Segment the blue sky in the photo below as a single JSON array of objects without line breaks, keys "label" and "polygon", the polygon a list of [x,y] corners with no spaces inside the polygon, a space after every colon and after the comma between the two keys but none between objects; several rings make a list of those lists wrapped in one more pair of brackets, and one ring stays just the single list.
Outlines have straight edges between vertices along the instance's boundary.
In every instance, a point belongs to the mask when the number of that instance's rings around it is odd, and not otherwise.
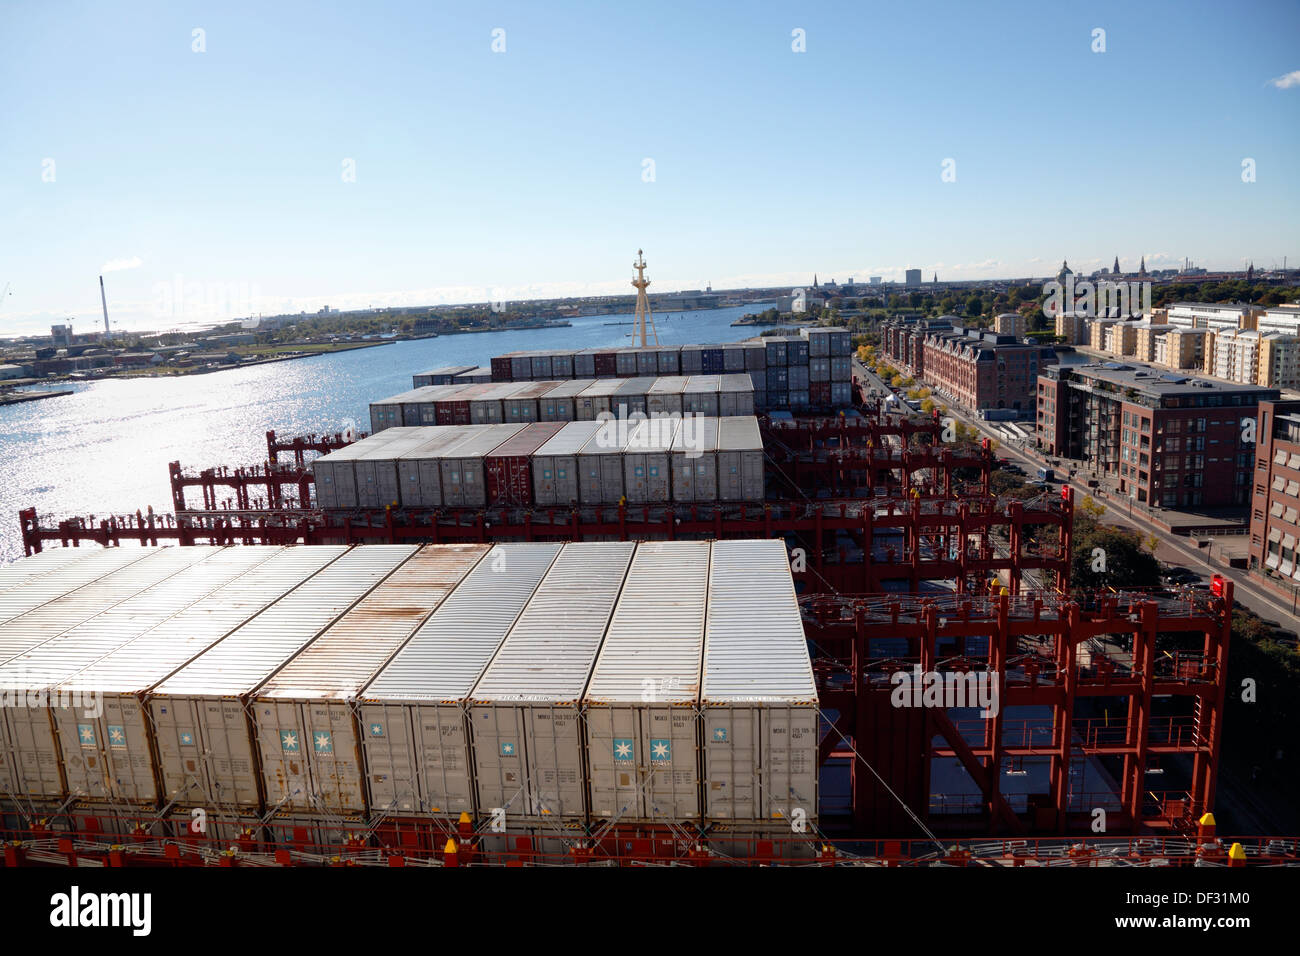
[{"label": "blue sky", "polygon": [[[12,284],[0,310],[0,336],[74,316],[80,329],[99,322],[97,274],[108,264],[109,310],[126,326],[145,327],[233,312],[419,303],[630,291],[631,259],[645,247],[654,291],[848,278],[897,277],[910,265],[945,279],[1049,274],[1067,257],[1074,267],[1180,264],[1185,255],[1212,269],[1300,261],[1300,85],[1269,82],[1300,70],[1300,3],[736,3],[426,3],[7,3],[0,16],[0,288]],[[1256,160],[1256,182],[1242,183],[1242,159]],[[1105,29],[1106,52],[1091,52],[1093,28]],[[792,52],[792,30],[804,30],[807,52]],[[943,160],[955,160],[956,182],[941,182]],[[492,52],[495,28],[505,29],[505,52]],[[202,28],[205,52],[192,52],[193,30]],[[654,182],[643,181],[644,159],[654,160]],[[347,159],[355,161],[355,183],[341,175]]]}]

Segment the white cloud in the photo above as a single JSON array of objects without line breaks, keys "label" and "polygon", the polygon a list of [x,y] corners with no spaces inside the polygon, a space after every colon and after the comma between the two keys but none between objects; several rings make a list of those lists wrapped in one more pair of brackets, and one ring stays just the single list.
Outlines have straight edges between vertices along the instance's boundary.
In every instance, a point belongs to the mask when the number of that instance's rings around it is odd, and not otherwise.
[{"label": "white cloud", "polygon": [[1295,70],[1272,79],[1268,82],[1276,88],[1281,89],[1286,89],[1300,86],[1300,70]]},{"label": "white cloud", "polygon": [[138,268],[143,265],[143,260],[137,256],[132,257],[109,260],[101,267],[101,273],[105,273]]}]

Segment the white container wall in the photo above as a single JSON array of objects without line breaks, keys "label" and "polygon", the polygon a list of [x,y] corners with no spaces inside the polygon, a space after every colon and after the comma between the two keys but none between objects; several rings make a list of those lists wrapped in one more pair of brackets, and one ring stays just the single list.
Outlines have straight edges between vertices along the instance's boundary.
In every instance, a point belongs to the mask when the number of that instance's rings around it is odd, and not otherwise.
[{"label": "white container wall", "polygon": [[710,821],[769,825],[787,830],[798,820],[814,821],[817,814],[818,699],[785,544],[778,540],[714,542],[712,547],[701,703],[703,717],[705,818]]},{"label": "white container wall", "polygon": [[433,545],[424,547],[376,587],[266,683],[251,703],[266,803],[283,811],[312,810],[335,813],[362,813],[366,808],[365,777],[362,762],[362,738],[358,731],[352,702],[362,689],[415,632],[488,551],[488,545]]},{"label": "white container wall", "polygon": [[420,445],[404,453],[397,461],[397,467],[401,504],[407,508],[439,508],[443,506],[440,460],[446,451],[476,432],[481,426],[441,426]]},{"label": "white container wall", "polygon": [[474,812],[473,763],[464,707],[476,683],[562,548],[557,544],[503,544],[495,546],[362,692],[359,701],[371,810],[393,814]]},{"label": "white container wall", "polygon": [[624,473],[623,450],[626,446],[631,431],[626,420],[608,420],[603,423],[579,453],[579,480],[580,502],[585,505],[617,504],[624,494]]},{"label": "white container wall", "polygon": [[602,426],[600,422],[574,421],[565,425],[563,429],[539,448],[532,457],[534,504],[538,506],[566,506],[579,500],[579,453]]},{"label": "white container wall", "polygon": [[586,810],[580,702],[635,548],[632,543],[567,543],[473,690],[469,713],[473,734],[478,805],[482,814],[503,808],[507,817],[565,821],[585,819]]},{"label": "white container wall", "polygon": [[[327,627],[418,550],[410,546],[373,545],[354,548],[318,574],[161,683],[148,703],[155,730],[165,799],[192,806],[253,808],[262,803],[250,723],[245,708],[246,699]],[[303,747],[301,740],[286,742],[286,747]]]},{"label": "white container wall", "polygon": [[625,493],[630,504],[661,504],[671,500],[671,484],[669,454],[681,419],[673,417],[643,420],[631,434],[624,452],[624,473]]},{"label": "white container wall", "polygon": [[765,463],[762,439],[756,417],[724,417],[718,420],[717,469],[718,499],[724,501],[741,501],[758,502],[764,500],[765,484]]},{"label": "white container wall", "polygon": [[680,503],[713,502],[718,500],[717,465],[717,452],[719,432],[718,419],[692,415],[684,417],[674,438],[671,453],[672,493],[673,500]]},{"label": "white container wall", "polygon": [[670,823],[700,820],[698,718],[695,710],[699,695],[710,551],[710,542],[644,542],[638,545],[584,698],[591,800],[590,814],[594,821]]}]

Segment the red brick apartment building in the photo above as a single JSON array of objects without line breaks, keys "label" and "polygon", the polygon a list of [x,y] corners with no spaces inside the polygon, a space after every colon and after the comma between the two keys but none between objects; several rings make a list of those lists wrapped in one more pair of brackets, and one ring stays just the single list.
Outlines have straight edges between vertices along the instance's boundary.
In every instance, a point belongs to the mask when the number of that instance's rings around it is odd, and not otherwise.
[{"label": "red brick apartment building", "polygon": [[1292,586],[1300,586],[1300,563],[1297,559],[1297,550],[1300,539],[1300,402],[1265,401],[1260,403],[1257,421],[1257,439],[1250,531],[1249,566]]},{"label": "red brick apartment building", "polygon": [[1042,369],[1058,362],[1055,350],[1050,347],[1026,344],[1013,336],[980,329],[935,330],[926,335],[923,342],[924,380],[943,396],[968,410],[992,417],[1023,417],[1033,419],[1036,405],[1036,383]]},{"label": "red brick apartment building", "polygon": [[1051,367],[1038,377],[1036,438],[1038,446],[1051,455],[1080,460],[1084,468],[1107,478],[1118,478],[1121,492],[1145,503],[1168,508],[1241,506],[1250,503],[1256,451],[1256,418],[1265,404],[1279,399],[1279,390],[1187,376],[1135,364],[1104,363]]}]

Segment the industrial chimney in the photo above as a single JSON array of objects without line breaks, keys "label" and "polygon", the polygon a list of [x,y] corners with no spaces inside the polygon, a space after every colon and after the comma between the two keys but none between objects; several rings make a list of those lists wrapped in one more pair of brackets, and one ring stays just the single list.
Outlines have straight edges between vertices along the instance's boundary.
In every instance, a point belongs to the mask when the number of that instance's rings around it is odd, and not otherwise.
[{"label": "industrial chimney", "polygon": [[99,277],[101,289],[101,300],[103,309],[105,333],[105,338],[111,338],[111,333],[106,304],[106,298],[104,288],[104,283],[102,273]]}]

